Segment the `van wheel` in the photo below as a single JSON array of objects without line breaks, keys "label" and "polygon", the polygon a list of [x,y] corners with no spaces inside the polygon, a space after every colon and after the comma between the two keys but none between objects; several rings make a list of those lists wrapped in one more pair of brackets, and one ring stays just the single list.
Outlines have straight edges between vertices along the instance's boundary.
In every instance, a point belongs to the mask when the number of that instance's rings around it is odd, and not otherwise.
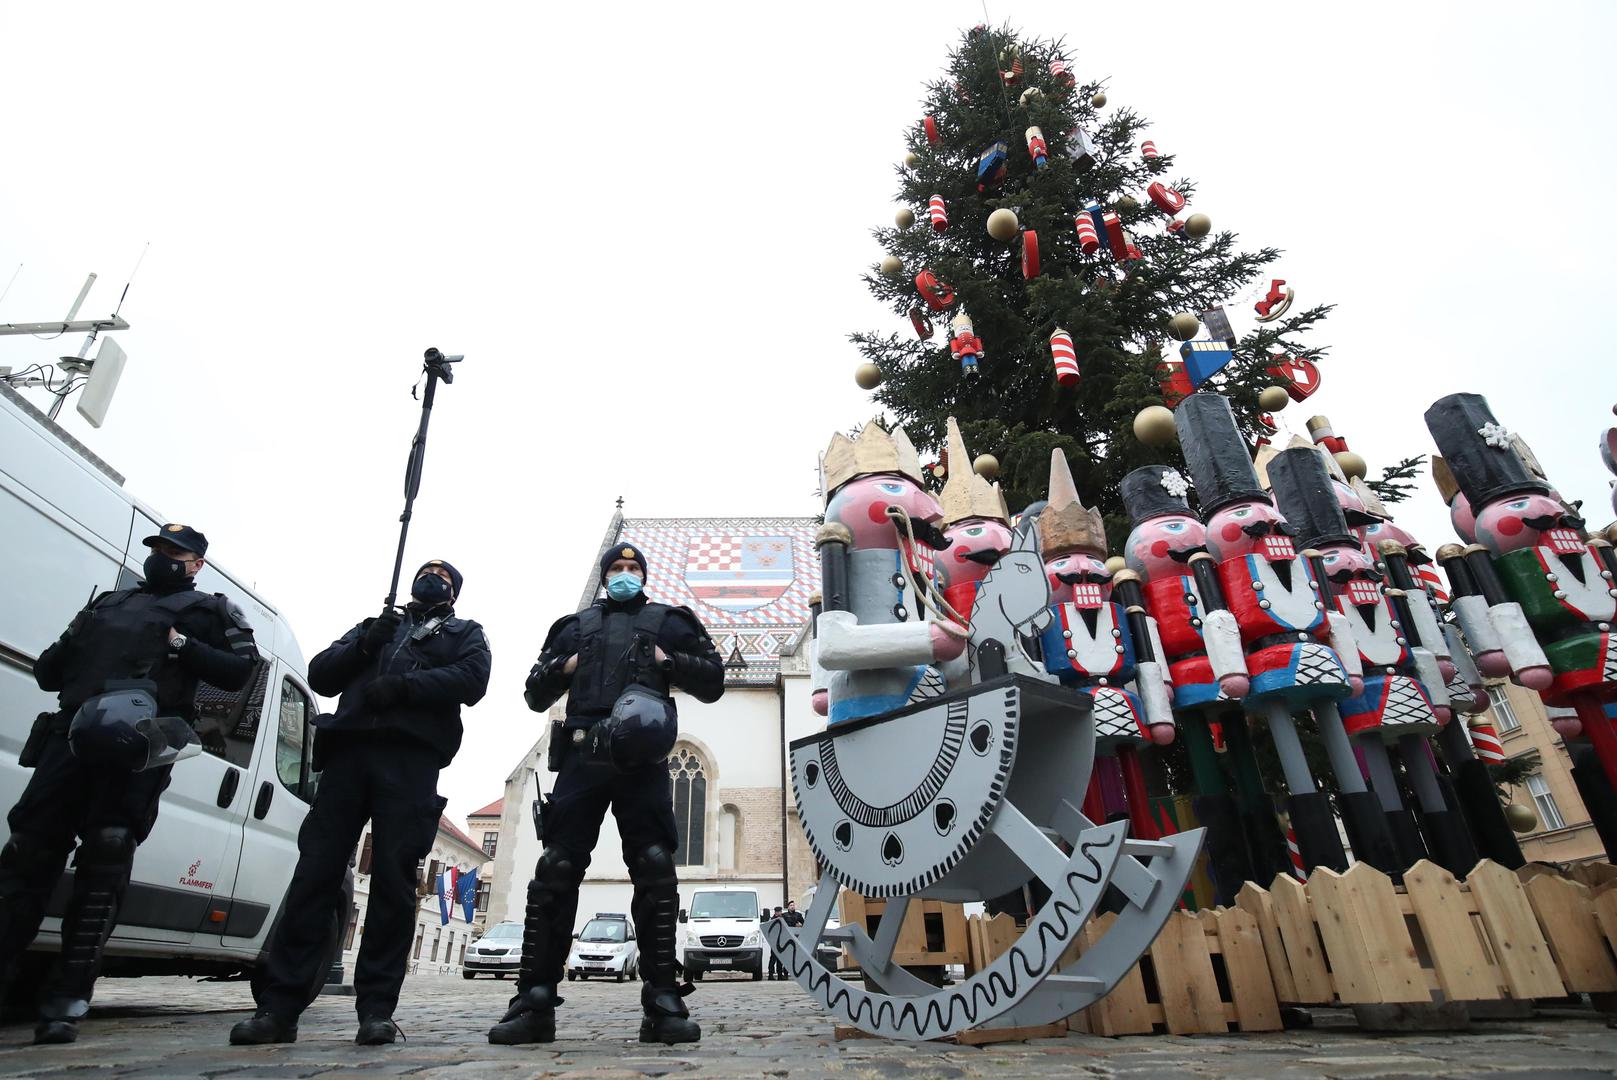
[{"label": "van wheel", "polygon": [[567,981],[575,981],[576,977],[576,974],[572,972],[567,972]]},{"label": "van wheel", "polygon": [[621,984],[625,978],[625,973],[620,971],[616,975],[616,981]]},{"label": "van wheel", "polygon": [[468,971],[463,971],[463,979],[470,981],[475,978],[475,973]]},{"label": "van wheel", "polygon": [[760,970],[753,970],[751,973],[751,977],[752,981],[761,981],[763,977],[763,972]]},{"label": "van wheel", "polygon": [[693,982],[700,982],[703,980],[704,972],[702,969],[694,969],[690,971],[690,976]]},{"label": "van wheel", "polygon": [[497,980],[503,980],[506,976],[506,972],[496,972],[495,976]]}]

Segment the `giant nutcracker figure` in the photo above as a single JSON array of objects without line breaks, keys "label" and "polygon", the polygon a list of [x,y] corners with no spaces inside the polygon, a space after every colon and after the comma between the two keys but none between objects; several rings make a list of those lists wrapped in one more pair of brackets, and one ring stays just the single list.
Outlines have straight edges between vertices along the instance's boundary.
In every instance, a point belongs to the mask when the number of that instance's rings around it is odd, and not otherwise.
[{"label": "giant nutcracker figure", "polygon": [[[1271,797],[1265,789],[1240,702],[1250,689],[1239,627],[1223,600],[1214,560],[1207,550],[1207,529],[1189,508],[1189,482],[1173,468],[1154,464],[1134,470],[1122,479],[1121,494],[1133,527],[1123,549],[1126,565],[1143,579],[1145,607],[1158,626],[1163,662],[1169,666],[1174,708],[1198,789],[1194,803],[1197,819],[1208,828],[1207,852],[1218,903],[1228,905],[1246,880],[1268,882],[1288,868],[1288,858]],[[1234,794],[1220,764],[1221,757],[1229,764],[1234,781]],[[1224,737],[1224,754],[1216,750],[1215,730]]]},{"label": "giant nutcracker figure", "polygon": [[1328,796],[1319,791],[1310,772],[1292,712],[1312,708],[1340,795],[1339,801],[1355,852],[1378,867],[1396,861],[1384,815],[1367,789],[1335,703],[1364,691],[1358,652],[1340,614],[1328,609],[1329,589],[1295,547],[1294,530],[1281,517],[1261,483],[1226,398],[1202,391],[1184,399],[1174,411],[1180,441],[1199,499],[1222,596],[1200,595],[1202,605],[1227,604],[1240,628],[1251,688],[1243,703],[1247,711],[1266,720],[1278,754],[1289,793],[1288,810],[1306,868],[1322,865],[1345,871],[1346,861]]},{"label": "giant nutcracker figure", "polygon": [[[1462,392],[1439,399],[1425,413],[1426,422],[1459,489],[1475,513],[1476,545],[1440,553],[1459,604],[1468,603],[1474,620],[1484,607],[1515,681],[1539,692],[1547,706],[1574,709],[1577,719],[1551,721],[1566,738],[1576,735],[1579,726],[1592,743],[1608,783],[1617,787],[1617,732],[1602,706],[1617,699],[1617,641],[1612,625],[1617,619],[1617,557],[1605,539],[1585,539],[1582,521],[1553,495],[1549,483],[1529,469],[1510,434],[1498,423],[1484,397]],[[1601,835],[1617,835],[1609,822]]]},{"label": "giant nutcracker figure", "polygon": [[[967,625],[983,579],[1011,548],[1014,538],[1008,522],[1010,516],[999,487],[975,472],[956,419],[947,419],[947,450],[948,476],[940,496],[947,548],[938,556],[936,567],[949,613]],[[960,689],[968,680],[969,658],[963,655],[942,665],[949,689]]]},{"label": "giant nutcracker figure", "polygon": [[[1425,739],[1453,716],[1434,655],[1423,644],[1404,590],[1384,590],[1381,573],[1349,528],[1323,454],[1307,444],[1278,452],[1266,466],[1280,512],[1298,532],[1298,543],[1317,554],[1317,572],[1326,581],[1333,604],[1349,627],[1364,673],[1363,690],[1335,706],[1362,759],[1397,849],[1391,866],[1377,862],[1375,849],[1360,854],[1388,873],[1401,873],[1431,850],[1432,857],[1451,872],[1463,875],[1477,861],[1463,820],[1447,807]],[[1404,805],[1387,750],[1395,745],[1422,810],[1419,827]],[[1422,825],[1429,845],[1422,844]]]},{"label": "giant nutcracker figure", "polygon": [[942,511],[936,499],[921,487],[919,456],[901,427],[888,434],[873,420],[852,440],[838,432],[823,457],[824,486],[828,494],[824,523],[816,539],[822,562],[822,610],[816,622],[816,663],[826,672],[828,719],[833,725],[896,709],[942,692],[944,683],[937,665],[960,656],[965,647],[965,628],[950,620],[931,617],[938,604],[932,569],[936,552],[948,543],[937,527]]},{"label": "giant nutcracker figure", "polygon": [[[1156,657],[1156,633],[1144,611],[1138,575],[1126,569],[1115,576],[1106,565],[1106,538],[1101,514],[1081,503],[1064,452],[1058,447],[1052,453],[1048,502],[1038,516],[1038,532],[1050,586],[1053,618],[1040,636],[1044,667],[1066,685],[1082,688],[1092,699],[1102,790],[1110,786],[1106,774],[1120,775],[1123,799],[1117,800],[1115,788],[1108,809],[1126,809],[1134,835],[1154,839],[1158,833],[1151,816],[1144,775],[1136,750],[1146,744],[1167,745],[1176,735],[1165,669]],[[1123,594],[1127,607],[1112,596],[1114,586]]]}]

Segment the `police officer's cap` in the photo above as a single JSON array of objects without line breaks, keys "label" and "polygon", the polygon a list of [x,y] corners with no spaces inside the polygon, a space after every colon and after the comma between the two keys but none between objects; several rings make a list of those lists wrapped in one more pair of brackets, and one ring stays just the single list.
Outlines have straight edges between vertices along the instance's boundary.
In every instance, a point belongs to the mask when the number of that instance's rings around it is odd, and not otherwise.
[{"label": "police officer's cap", "polygon": [[602,555],[600,561],[600,580],[604,582],[608,568],[619,559],[631,561],[638,565],[644,578],[650,575],[644,554],[636,544],[618,543],[608,548]]},{"label": "police officer's cap", "polygon": [[142,542],[146,547],[153,547],[159,543],[166,543],[204,557],[208,544],[207,537],[187,524],[169,523],[162,526],[159,533],[145,538]]}]

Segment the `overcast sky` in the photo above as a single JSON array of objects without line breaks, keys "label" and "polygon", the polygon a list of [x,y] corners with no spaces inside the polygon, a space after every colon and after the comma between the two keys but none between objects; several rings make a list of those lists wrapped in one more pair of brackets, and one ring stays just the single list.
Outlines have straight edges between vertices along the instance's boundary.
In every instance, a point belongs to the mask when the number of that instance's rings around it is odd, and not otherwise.
[{"label": "overcast sky", "polygon": [[[858,275],[880,256],[868,230],[890,223],[903,135],[959,31],[983,19],[980,3],[763,5],[28,4],[0,1],[6,152],[0,172],[0,286],[24,263],[0,321],[60,318],[91,269],[102,275],[82,314],[109,313],[145,242],[152,244],[124,308],[129,363],[104,428],[92,431],[69,407],[64,423],[121,471],[138,498],[208,532],[215,556],[286,612],[309,655],[381,604],[396,538],[403,464],[419,411],[409,395],[427,345],[468,356],[439,399],[408,559],[450,558],[468,577],[460,612],[487,625],[496,657],[490,696],[467,714],[467,743],[440,784],[456,819],[490,800],[541,728],[520,700],[521,683],[549,624],[574,606],[617,495],[630,516],[815,514],[815,456],[830,435],[874,411],[854,382],[850,330],[903,328],[865,293]],[[1607,331],[1617,226],[1608,204],[1617,9],[1610,5],[1363,4],[1346,7],[1157,3],[1138,9],[990,3],[991,18],[1069,41],[1081,78],[1107,77],[1109,98],[1152,119],[1152,137],[1200,187],[1194,206],[1252,246],[1275,245],[1300,302],[1334,301],[1320,393],[1284,420],[1324,412],[1373,467],[1432,448],[1420,415],[1442,393],[1481,391],[1597,525],[1612,517],[1596,443],[1617,394]],[[1452,537],[1426,482],[1401,521],[1435,545]],[[0,365],[48,361],[79,342],[1,338]]]}]

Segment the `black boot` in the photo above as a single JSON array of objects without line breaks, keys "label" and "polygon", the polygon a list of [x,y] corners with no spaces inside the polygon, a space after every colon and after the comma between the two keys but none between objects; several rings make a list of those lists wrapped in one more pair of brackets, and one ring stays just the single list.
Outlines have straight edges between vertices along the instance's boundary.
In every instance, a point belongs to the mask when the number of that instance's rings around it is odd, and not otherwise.
[{"label": "black boot", "polygon": [[232,1045],[258,1045],[297,1042],[297,1021],[276,1016],[268,1010],[260,1009],[252,1018],[239,1022],[231,1029],[229,1040]]},{"label": "black boot", "polygon": [[78,1022],[88,1013],[89,1005],[88,1000],[72,997],[55,996],[46,998],[41,1006],[39,1022],[36,1026],[33,1040],[36,1045],[49,1044],[66,1044],[75,1042],[78,1034]]},{"label": "black boot", "polygon": [[661,1043],[670,1044],[700,1041],[700,1026],[690,1019],[688,1011],[677,988],[660,988],[647,984],[642,987],[643,1016],[639,1038],[642,1043]]},{"label": "black boot", "polygon": [[371,1016],[361,1019],[354,1042],[358,1045],[374,1046],[395,1043],[397,1027],[391,1017]]},{"label": "black boot", "polygon": [[700,1026],[691,1020],[682,998],[694,988],[689,984],[677,985],[679,969],[675,950],[678,909],[678,876],[669,850],[655,844],[638,853],[629,870],[635,888],[631,905],[641,950],[643,1016],[639,1041],[668,1043],[697,1042],[700,1038]]},{"label": "black boot", "polygon": [[500,1045],[515,1045],[553,1042],[555,1038],[555,1006],[562,1003],[564,999],[557,997],[551,988],[537,986],[515,996],[501,1022],[488,1031],[489,1043]]},{"label": "black boot", "polygon": [[69,1043],[77,1040],[77,1023],[87,1014],[104,947],[113,929],[137,844],[130,830],[121,826],[104,826],[89,832],[79,850],[70,900],[61,924],[61,951],[47,981],[35,1034],[35,1043]]}]

